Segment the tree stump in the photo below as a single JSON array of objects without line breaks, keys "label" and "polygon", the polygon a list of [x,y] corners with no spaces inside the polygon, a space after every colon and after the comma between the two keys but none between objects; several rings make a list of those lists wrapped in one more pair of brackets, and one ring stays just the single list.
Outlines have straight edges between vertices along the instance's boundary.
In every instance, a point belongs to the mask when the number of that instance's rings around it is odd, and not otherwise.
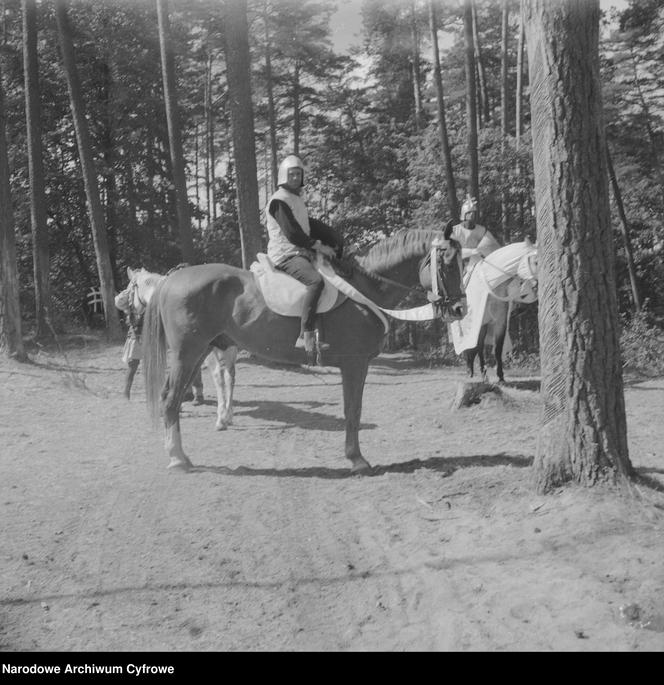
[{"label": "tree stump", "polygon": [[481,381],[477,382],[471,381],[466,382],[458,382],[456,394],[454,401],[452,405],[452,409],[459,409],[463,407],[468,407],[474,404],[478,404],[481,400],[483,395],[487,393],[493,393],[500,397],[504,394],[498,385],[491,383]]}]

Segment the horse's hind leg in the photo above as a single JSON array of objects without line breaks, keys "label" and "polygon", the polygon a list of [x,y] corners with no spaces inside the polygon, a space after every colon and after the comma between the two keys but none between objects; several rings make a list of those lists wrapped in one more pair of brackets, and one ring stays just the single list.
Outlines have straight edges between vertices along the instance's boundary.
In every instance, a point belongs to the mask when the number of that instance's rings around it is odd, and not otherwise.
[{"label": "horse's hind leg", "polygon": [[485,346],[485,342],[487,330],[487,324],[483,324],[480,330],[478,338],[478,342],[477,353],[480,369],[481,378],[483,382],[487,382],[488,378],[486,369],[484,353]]},{"label": "horse's hind leg", "polygon": [[351,472],[358,473],[370,469],[371,465],[365,460],[361,453],[359,443],[359,433],[363,393],[368,367],[368,358],[360,356],[350,356],[341,366],[342,381],[346,427],[345,455],[352,463]]},{"label": "horse's hind leg", "polygon": [[184,452],[182,445],[179,414],[184,395],[198,364],[199,359],[184,361],[172,354],[170,371],[162,393],[162,401],[165,432],[165,448],[170,460],[167,468],[172,469],[188,470],[193,465]]},{"label": "horse's hind leg", "polygon": [[212,371],[212,376],[216,386],[218,407],[217,408],[217,421],[215,426],[217,430],[225,430],[232,423],[233,417],[233,394],[235,379],[235,366],[237,355],[237,347],[231,346],[223,350],[215,349],[213,353],[215,357],[215,365]]}]

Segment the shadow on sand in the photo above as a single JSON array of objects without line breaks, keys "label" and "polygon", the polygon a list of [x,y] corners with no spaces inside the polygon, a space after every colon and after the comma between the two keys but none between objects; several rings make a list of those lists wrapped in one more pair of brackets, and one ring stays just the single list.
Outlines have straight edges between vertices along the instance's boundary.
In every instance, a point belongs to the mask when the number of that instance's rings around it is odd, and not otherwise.
[{"label": "shadow on sand", "polygon": [[344,468],[315,467],[287,468],[282,469],[268,468],[239,467],[235,468],[201,465],[192,467],[188,473],[213,473],[221,475],[244,477],[262,476],[282,478],[286,477],[330,479],[343,479],[353,477],[376,477],[388,474],[410,474],[420,470],[426,470],[441,473],[445,476],[451,476],[457,469],[477,466],[488,467],[502,466],[529,467],[532,463],[532,457],[510,455],[501,453],[494,455],[479,455],[468,457],[433,457],[425,460],[415,459],[408,461],[376,466],[359,474],[353,474],[348,467]]}]

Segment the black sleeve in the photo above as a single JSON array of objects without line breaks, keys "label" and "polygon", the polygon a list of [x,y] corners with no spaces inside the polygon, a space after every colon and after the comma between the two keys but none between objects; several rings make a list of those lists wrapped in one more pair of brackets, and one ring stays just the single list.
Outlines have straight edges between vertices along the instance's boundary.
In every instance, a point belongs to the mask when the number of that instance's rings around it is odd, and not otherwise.
[{"label": "black sleeve", "polygon": [[311,231],[311,237],[315,240],[319,240],[323,243],[334,248],[338,258],[341,258],[343,252],[344,242],[342,235],[330,226],[319,220],[311,217],[309,220]]},{"label": "black sleeve", "polygon": [[276,220],[287,239],[296,246],[308,249],[312,249],[315,240],[307,235],[301,227],[295,218],[290,207],[284,201],[274,199],[270,204],[269,212]]}]

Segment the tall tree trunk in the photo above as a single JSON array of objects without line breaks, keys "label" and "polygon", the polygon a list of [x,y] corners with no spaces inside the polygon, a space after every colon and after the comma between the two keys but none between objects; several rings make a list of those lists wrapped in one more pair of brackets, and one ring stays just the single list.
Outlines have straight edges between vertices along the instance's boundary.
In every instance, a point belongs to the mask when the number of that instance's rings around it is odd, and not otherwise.
[{"label": "tall tree trunk", "polygon": [[210,166],[210,126],[211,128],[210,119],[213,115],[211,101],[211,78],[210,61],[206,61],[205,83],[204,87],[205,93],[205,103],[204,107],[205,117],[205,160],[204,164],[206,209],[208,225],[213,222],[212,205],[212,184]]},{"label": "tall tree trunk", "polygon": [[213,224],[217,218],[216,186],[216,160],[215,137],[215,111],[213,94],[212,63],[212,57],[208,56],[208,75],[207,100],[207,146],[209,177],[209,183],[208,187],[210,195],[209,199],[210,215]]},{"label": "tall tree trunk", "polygon": [[638,284],[628,223],[620,190],[613,165],[609,147],[607,141],[606,148],[606,153],[609,177],[611,182],[615,200],[619,215],[621,231],[624,242],[633,300],[634,308],[635,312],[640,312],[642,304]]},{"label": "tall tree trunk", "polygon": [[300,138],[301,132],[300,109],[300,64],[298,58],[295,65],[293,81],[293,136],[294,140],[293,147],[293,152],[296,156],[300,154]]},{"label": "tall tree trunk", "polygon": [[58,32],[78,146],[95,251],[106,324],[110,340],[120,340],[122,336],[118,311],[114,304],[115,289],[107,236],[96,173],[83,102],[81,86],[75,61],[71,27],[69,23],[66,0],[56,0],[56,17]]},{"label": "tall tree trunk", "polygon": [[278,149],[276,133],[276,110],[275,106],[272,67],[271,54],[272,48],[269,27],[268,4],[265,0],[263,7],[263,17],[265,36],[265,61],[268,117],[270,160],[271,181],[270,188],[276,188],[278,169]]},{"label": "tall tree trunk", "polygon": [[28,160],[30,183],[30,198],[36,327],[35,338],[40,339],[52,336],[48,318],[50,306],[50,290],[49,263],[50,255],[46,214],[45,188],[41,136],[41,113],[38,69],[36,0],[22,0],[23,28],[23,50],[28,153]]},{"label": "tall tree trunk", "polygon": [[19,284],[16,258],[15,227],[10,185],[10,172],[6,133],[5,100],[1,72],[0,74],[0,352],[5,356],[14,358],[20,361],[26,361],[27,357],[22,337],[22,328],[19,295]]},{"label": "tall tree trunk", "polygon": [[448,204],[451,217],[459,218],[459,207],[456,192],[446,120],[443,85],[440,64],[440,58],[438,40],[438,27],[434,0],[429,0],[429,20],[433,53],[434,75],[434,83],[436,91],[437,103],[438,126],[445,174]]},{"label": "tall tree trunk", "polygon": [[157,0],[157,7],[163,83],[173,183],[175,187],[175,197],[179,234],[183,261],[193,264],[195,260],[185,173],[185,165],[181,137],[181,130],[177,94],[174,57],[170,32],[170,25],[168,11],[168,0]]},{"label": "tall tree trunk", "polygon": [[117,264],[118,235],[117,231],[119,199],[115,169],[115,154],[114,125],[115,119],[113,109],[114,103],[113,92],[113,80],[110,65],[103,64],[103,79],[104,129],[102,136],[104,164],[104,186],[106,195],[105,212],[105,223],[108,235],[109,251],[109,256],[114,276],[118,276],[116,262]]},{"label": "tall tree trunk", "polygon": [[247,0],[227,0],[226,5],[225,30],[225,48],[226,56],[230,114],[237,186],[237,198],[243,268],[248,268],[261,248],[260,227],[253,108],[251,90],[247,14]]},{"label": "tall tree trunk", "polygon": [[466,96],[466,116],[468,143],[469,169],[469,180],[468,193],[478,201],[478,220],[480,213],[479,180],[478,146],[475,71],[474,46],[472,23],[472,7],[471,0],[464,0],[464,26],[465,48]]},{"label": "tall tree trunk", "polygon": [[485,125],[490,124],[491,110],[484,64],[479,36],[477,12],[474,0],[471,0],[473,41],[474,45],[474,54],[476,63],[478,78],[478,89],[482,115]]},{"label": "tall tree trunk", "polygon": [[415,130],[419,132],[422,126],[423,120],[421,85],[421,77],[419,47],[419,40],[414,3],[411,2],[410,15],[412,45],[411,68],[411,73],[413,85]]},{"label": "tall tree trunk", "polygon": [[[516,82],[515,105],[515,148],[517,155],[516,169],[517,181],[521,178],[522,172],[521,165],[519,161],[519,153],[523,128],[523,112],[522,108],[523,100],[523,80],[524,68],[523,64],[524,56],[525,32],[524,21],[524,0],[520,1],[517,49]],[[518,224],[523,230],[524,222],[524,198],[520,197],[518,203]]]},{"label": "tall tree trunk", "polygon": [[[501,147],[502,159],[505,160],[507,151],[508,121],[508,99],[507,95],[508,83],[508,42],[509,20],[509,0],[503,0],[502,11],[501,56]],[[508,243],[510,239],[509,223],[508,218],[508,205],[507,190],[504,181],[501,188],[501,217],[502,237],[504,242]]]},{"label": "tall tree trunk", "polygon": [[200,142],[199,127],[197,123],[195,127],[194,140],[195,143],[194,148],[194,153],[195,157],[194,164],[195,173],[194,177],[195,185],[195,193],[197,213],[197,223],[199,232],[202,232],[202,227],[200,207],[200,178],[199,171],[200,157],[199,150]]},{"label": "tall tree trunk", "polygon": [[628,452],[620,347],[613,242],[611,232],[599,69],[599,0],[526,0],[535,186],[538,231],[539,315],[543,408],[534,468],[538,489],[544,492],[571,480],[589,486],[603,480],[622,481],[633,474]]}]

